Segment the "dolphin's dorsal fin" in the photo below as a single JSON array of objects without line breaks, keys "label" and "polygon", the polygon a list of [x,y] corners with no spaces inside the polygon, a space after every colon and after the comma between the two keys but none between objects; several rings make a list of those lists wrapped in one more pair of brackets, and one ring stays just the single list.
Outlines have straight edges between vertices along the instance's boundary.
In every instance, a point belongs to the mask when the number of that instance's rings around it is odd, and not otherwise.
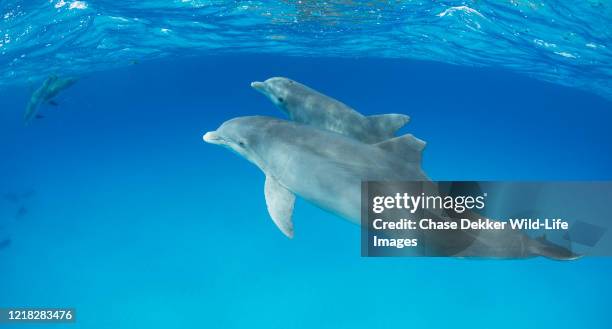
[{"label": "dolphin's dorsal fin", "polygon": [[366,117],[369,122],[371,128],[376,131],[380,133],[381,135],[394,136],[396,132],[410,121],[410,117],[408,115],[400,114],[383,114],[379,115],[374,115]]},{"label": "dolphin's dorsal fin", "polygon": [[289,238],[293,238],[294,232],[292,218],[295,200],[295,195],[280,184],[276,179],[269,175],[266,175],[265,186],[264,192],[268,211],[273,221],[280,230]]},{"label": "dolphin's dorsal fin", "polygon": [[373,145],[390,152],[407,160],[411,162],[420,163],[421,161],[422,152],[426,145],[426,142],[415,137],[411,134],[407,134],[387,140]]}]

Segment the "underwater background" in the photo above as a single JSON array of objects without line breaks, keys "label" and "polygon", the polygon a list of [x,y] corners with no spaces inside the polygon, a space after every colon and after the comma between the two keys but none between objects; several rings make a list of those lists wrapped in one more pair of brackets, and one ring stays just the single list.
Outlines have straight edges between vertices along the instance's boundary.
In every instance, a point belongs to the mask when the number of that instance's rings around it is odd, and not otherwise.
[{"label": "underwater background", "polygon": [[[0,307],[74,307],[78,311],[76,324],[12,325],[16,327],[121,328],[378,328],[397,327],[434,328],[462,327],[481,328],[611,328],[612,259],[588,258],[561,263],[541,258],[522,260],[471,260],[436,258],[361,258],[359,228],[298,198],[294,215],[295,238],[289,241],[269,219],[263,195],[264,175],[253,165],[225,149],[203,143],[202,135],[229,119],[245,115],[285,116],[248,84],[274,76],[287,76],[344,102],[364,114],[405,113],[413,119],[402,131],[427,141],[422,168],[434,180],[612,180],[612,158],[609,2],[513,1],[360,2],[279,1],[272,4],[250,1],[8,1],[0,2],[0,128]],[[23,112],[33,90],[50,74],[77,76],[79,81],[56,98],[58,105],[41,107],[42,118],[24,126]]]}]

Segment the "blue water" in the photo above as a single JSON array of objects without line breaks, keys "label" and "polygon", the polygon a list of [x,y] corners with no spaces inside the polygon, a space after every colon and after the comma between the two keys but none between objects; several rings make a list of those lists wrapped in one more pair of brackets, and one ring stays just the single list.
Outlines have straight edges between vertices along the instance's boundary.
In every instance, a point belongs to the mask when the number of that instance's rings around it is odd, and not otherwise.
[{"label": "blue water", "polygon": [[312,0],[256,1],[222,0],[2,0],[0,4],[0,84],[11,83],[31,84],[56,71],[80,73],[106,69],[110,66],[125,66],[135,61],[159,58],[235,53],[266,53],[302,56],[402,58],[429,60],[470,66],[501,67],[542,80],[577,87],[612,99],[612,30],[611,26],[612,4],[605,0],[504,0],[380,1]]},{"label": "blue water", "polygon": [[[407,43],[384,34],[377,40],[372,16],[322,15],[312,10],[300,10],[300,25],[280,20],[282,10],[254,2],[190,1],[162,5],[153,1],[87,2],[87,9],[69,9],[70,3],[54,9],[56,1],[26,2],[2,1],[0,13],[14,12],[0,24],[3,32],[11,30],[11,43],[3,42],[0,72],[0,192],[0,239],[11,243],[0,249],[0,307],[76,307],[77,324],[14,327],[119,328],[518,328],[611,328],[612,262],[609,258],[586,258],[572,262],[557,262],[544,259],[509,261],[414,258],[360,258],[360,228],[299,199],[295,207],[295,239],[286,239],[268,217],[263,194],[264,176],[256,167],[223,148],[203,143],[201,136],[232,117],[256,114],[283,117],[266,98],[249,87],[249,82],[279,75],[287,76],[334,96],[365,114],[396,112],[409,114],[413,121],[401,132],[409,132],[428,142],[422,167],[435,180],[612,180],[612,105],[610,101],[609,32],[600,21],[611,8],[606,2],[586,1],[553,12],[575,12],[575,36],[604,47],[582,52],[577,64],[522,43],[509,50],[495,34],[481,37],[494,44],[466,42],[480,51],[460,50],[461,44],[436,41]],[[81,79],[57,98],[58,106],[43,106],[44,117],[25,127],[21,119],[32,89],[49,73],[77,74]],[[419,16],[409,8],[421,7],[434,16],[450,6],[446,1],[432,5],[410,2],[381,12],[383,31]],[[450,27],[413,25],[439,37],[464,39],[453,34],[467,14],[456,15]],[[512,14],[489,1],[467,2],[485,16]],[[550,5],[514,0],[520,10],[551,14]],[[211,18],[210,29],[228,28],[207,34],[185,23],[191,18],[202,23],[202,17]],[[166,25],[172,31],[183,28],[194,33],[164,37],[150,32]],[[534,31],[546,25],[549,38],[561,37],[544,20],[530,19]],[[367,20],[366,27],[345,28],[350,17]],[[110,16],[129,17],[124,32]],[[12,36],[30,25],[35,36]],[[406,47],[377,48],[391,40]],[[563,51],[574,53],[577,42],[567,42]],[[346,41],[345,47],[332,46],[338,38]],[[41,50],[47,37],[52,45],[48,51]],[[374,43],[361,43],[367,31]],[[50,25],[47,15],[53,15],[59,21]],[[493,26],[511,26],[496,19]],[[354,42],[346,34],[363,36]],[[290,35],[265,40],[266,35]]]},{"label": "blue water", "polygon": [[608,314],[612,269],[610,259],[584,259],[570,263],[538,259],[522,261],[471,261],[452,259],[361,259],[359,228],[300,200],[295,208],[295,240],[287,240],[268,219],[263,196],[263,173],[226,149],[203,143],[200,135],[232,117],[250,114],[281,115],[264,97],[250,88],[248,82],[282,74],[316,87],[368,114],[396,111],[410,114],[413,119],[406,129],[428,142],[423,167],[433,179],[612,179],[609,124],[612,114],[609,101],[584,92],[532,80],[506,72],[400,60],[364,59],[359,60],[247,56],[222,56],[179,61],[161,60],[88,75],[58,98],[59,106],[42,108],[45,117],[24,128],[21,119],[29,91],[18,87],[6,89],[0,102],[1,187],[3,192],[37,191],[23,202],[29,212],[15,221],[16,204],[2,203],[3,233],[11,238],[11,245],[0,251],[0,306],[72,306],[78,309],[77,328],[183,328],[187,327],[258,328],[376,328],[394,326],[435,327],[513,328],[524,325],[551,328],[608,328],[611,322]]}]

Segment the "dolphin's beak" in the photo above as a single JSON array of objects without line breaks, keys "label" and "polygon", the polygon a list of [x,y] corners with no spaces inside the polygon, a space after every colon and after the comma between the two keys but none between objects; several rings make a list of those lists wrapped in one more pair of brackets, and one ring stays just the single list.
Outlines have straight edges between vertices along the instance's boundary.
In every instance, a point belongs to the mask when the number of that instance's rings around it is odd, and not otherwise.
[{"label": "dolphin's beak", "polygon": [[222,142],[222,138],[214,131],[212,131],[205,134],[204,133],[203,139],[205,142],[213,144],[221,144]]},{"label": "dolphin's beak", "polygon": [[256,81],[251,83],[251,87],[258,91],[263,92],[265,91],[265,84],[262,82]]}]

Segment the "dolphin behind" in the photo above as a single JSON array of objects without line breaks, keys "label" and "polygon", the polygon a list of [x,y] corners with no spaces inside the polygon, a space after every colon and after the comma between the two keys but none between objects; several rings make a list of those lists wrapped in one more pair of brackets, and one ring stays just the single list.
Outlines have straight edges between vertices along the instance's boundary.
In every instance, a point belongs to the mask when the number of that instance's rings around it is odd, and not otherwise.
[{"label": "dolphin behind", "polygon": [[394,137],[397,131],[410,121],[409,116],[402,114],[387,114],[368,116],[363,115],[343,103],[295,81],[282,77],[274,77],[262,82],[252,82],[251,86],[268,97],[276,106],[289,115],[290,119],[297,122],[311,125],[348,136],[369,144],[377,143]]}]

